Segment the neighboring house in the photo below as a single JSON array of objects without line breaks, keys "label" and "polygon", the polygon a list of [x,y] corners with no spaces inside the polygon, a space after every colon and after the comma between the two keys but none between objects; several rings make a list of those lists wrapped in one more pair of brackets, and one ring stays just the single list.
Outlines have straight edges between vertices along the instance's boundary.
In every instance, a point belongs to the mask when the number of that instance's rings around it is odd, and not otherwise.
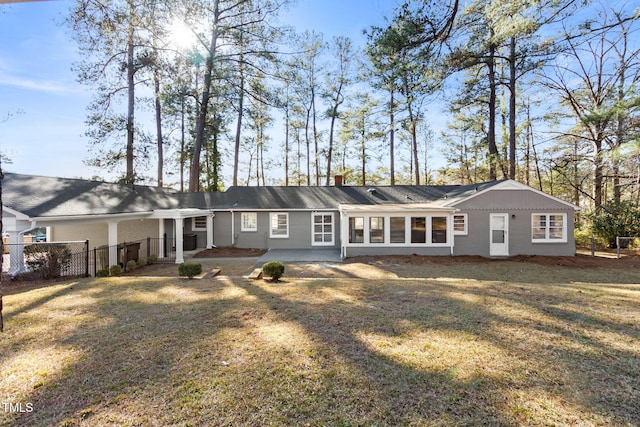
[{"label": "neighboring house", "polygon": [[574,229],[574,214],[578,207],[515,181],[507,180],[460,186],[408,186],[256,187],[232,187],[222,193],[183,193],[164,188],[6,173],[3,182],[4,227],[13,242],[19,242],[25,232],[36,227],[48,227],[47,241],[89,239],[91,246],[110,245],[150,237],[175,239],[176,263],[183,262],[184,235],[193,236],[196,247],[230,246],[271,249],[280,248],[298,249],[333,248],[343,256],[405,254],[434,255],[478,255],[488,257],[523,255],[571,256],[575,254]]}]

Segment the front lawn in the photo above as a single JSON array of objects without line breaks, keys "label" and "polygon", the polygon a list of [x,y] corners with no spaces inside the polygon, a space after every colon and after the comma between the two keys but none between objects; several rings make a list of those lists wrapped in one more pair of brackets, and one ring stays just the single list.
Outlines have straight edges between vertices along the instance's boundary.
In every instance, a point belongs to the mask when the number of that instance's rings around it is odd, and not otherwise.
[{"label": "front lawn", "polygon": [[124,426],[297,425],[303,426],[396,425],[577,425],[640,426],[640,286],[636,270],[593,271],[563,266],[546,266],[520,262],[468,262],[458,265],[432,265],[421,270],[404,269],[397,262],[376,279],[353,277],[310,279],[284,277],[281,284],[225,276],[192,281],[169,277],[124,277],[70,281],[5,296],[5,332],[0,335],[0,425]]}]

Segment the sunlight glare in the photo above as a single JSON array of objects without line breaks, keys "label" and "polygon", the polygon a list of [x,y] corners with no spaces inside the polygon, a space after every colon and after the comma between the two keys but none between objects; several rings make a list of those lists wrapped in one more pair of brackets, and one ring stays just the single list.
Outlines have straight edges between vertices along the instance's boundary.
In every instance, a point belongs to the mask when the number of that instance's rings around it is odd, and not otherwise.
[{"label": "sunlight glare", "polygon": [[196,37],[194,33],[188,25],[182,20],[178,18],[174,18],[169,28],[170,43],[179,49],[185,49],[193,46],[196,42]]}]

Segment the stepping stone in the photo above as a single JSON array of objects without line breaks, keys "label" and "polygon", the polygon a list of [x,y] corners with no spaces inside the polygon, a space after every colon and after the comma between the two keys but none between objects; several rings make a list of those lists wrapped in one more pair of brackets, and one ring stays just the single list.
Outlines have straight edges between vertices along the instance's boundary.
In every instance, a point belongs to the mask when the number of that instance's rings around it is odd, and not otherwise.
[{"label": "stepping stone", "polygon": [[262,269],[260,268],[256,268],[247,276],[245,276],[249,279],[256,280],[261,278],[262,276]]}]

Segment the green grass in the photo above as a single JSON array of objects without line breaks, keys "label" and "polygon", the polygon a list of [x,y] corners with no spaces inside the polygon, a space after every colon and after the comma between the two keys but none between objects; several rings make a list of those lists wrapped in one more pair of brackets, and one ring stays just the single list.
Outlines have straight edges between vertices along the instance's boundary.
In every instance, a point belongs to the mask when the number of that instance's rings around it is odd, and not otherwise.
[{"label": "green grass", "polygon": [[378,269],[392,268],[399,278],[285,279],[281,284],[230,277],[189,281],[171,277],[123,277],[66,282],[5,296],[5,333],[0,336],[0,399],[4,402],[33,404],[34,412],[15,414],[0,411],[0,425],[127,426],[289,425],[333,426],[382,425],[578,425],[631,426],[640,424],[640,291],[636,271],[610,273],[571,268],[505,262],[433,267],[409,273],[405,267],[377,265]]}]

